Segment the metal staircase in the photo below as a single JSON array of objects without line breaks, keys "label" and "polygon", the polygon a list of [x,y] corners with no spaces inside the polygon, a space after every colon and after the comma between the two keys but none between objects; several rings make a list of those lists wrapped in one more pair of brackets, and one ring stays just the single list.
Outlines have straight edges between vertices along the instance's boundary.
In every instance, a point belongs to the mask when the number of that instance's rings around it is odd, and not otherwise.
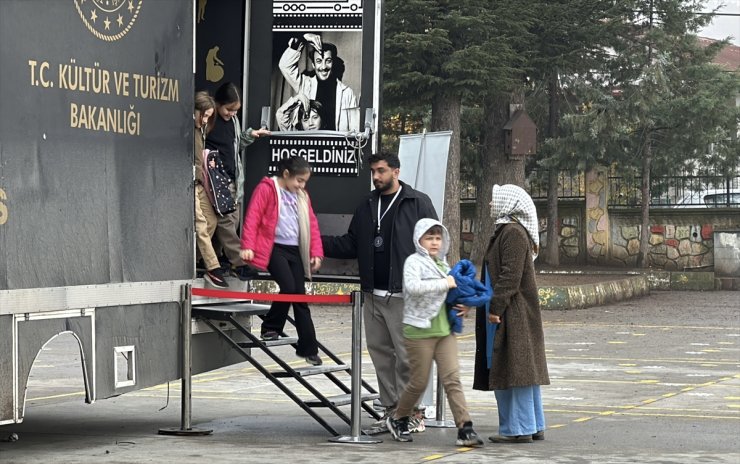
[{"label": "metal staircase", "polygon": [[[255,335],[237,319],[246,316],[256,316],[262,318],[269,310],[269,305],[255,304],[250,301],[236,302],[232,301],[221,303],[192,303],[192,317],[202,321],[225,340],[253,366],[330,433],[335,437],[340,434],[318,414],[317,409],[322,408],[328,409],[349,425],[352,425],[350,419],[339,407],[351,404],[351,387],[340,378],[351,376],[351,368],[319,342],[319,351],[331,360],[334,364],[293,368],[276,353],[275,349],[287,345],[296,348],[297,338],[286,337],[284,333],[276,340],[261,340],[259,336]],[[361,407],[376,420],[381,417],[373,408],[371,402],[380,396],[371,386],[362,380]],[[337,395],[327,396],[318,390],[310,381],[311,376],[325,376],[337,387]],[[277,371],[270,371],[251,354],[252,349],[258,349],[269,357],[271,361],[281,368]],[[284,380],[295,381],[308,391],[313,397],[306,399],[299,398]],[[224,321],[246,337],[247,341],[236,341],[226,332],[231,330],[222,326]],[[288,322],[294,325],[294,320],[289,317]]]}]

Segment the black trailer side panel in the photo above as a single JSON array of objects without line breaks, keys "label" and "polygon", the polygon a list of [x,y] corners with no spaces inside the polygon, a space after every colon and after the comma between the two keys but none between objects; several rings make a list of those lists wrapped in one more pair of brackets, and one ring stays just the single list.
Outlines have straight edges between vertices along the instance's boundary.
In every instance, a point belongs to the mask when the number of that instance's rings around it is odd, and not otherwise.
[{"label": "black trailer side panel", "polygon": [[3,0],[0,4],[0,105],[0,290],[112,283],[188,279],[193,277],[193,202],[192,197],[193,91],[192,36],[193,2],[177,0],[87,1]]}]

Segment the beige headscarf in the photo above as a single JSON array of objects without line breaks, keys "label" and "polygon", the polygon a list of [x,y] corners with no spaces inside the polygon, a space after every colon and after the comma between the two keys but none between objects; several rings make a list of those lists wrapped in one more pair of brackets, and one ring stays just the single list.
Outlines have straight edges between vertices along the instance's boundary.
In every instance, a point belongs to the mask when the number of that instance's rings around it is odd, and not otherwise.
[{"label": "beige headscarf", "polygon": [[491,217],[495,218],[495,224],[503,224],[517,222],[523,226],[527,231],[533,243],[533,258],[537,257],[539,250],[539,228],[536,209],[530,195],[519,186],[508,184],[502,186],[498,185],[494,185],[492,190],[491,213]]}]

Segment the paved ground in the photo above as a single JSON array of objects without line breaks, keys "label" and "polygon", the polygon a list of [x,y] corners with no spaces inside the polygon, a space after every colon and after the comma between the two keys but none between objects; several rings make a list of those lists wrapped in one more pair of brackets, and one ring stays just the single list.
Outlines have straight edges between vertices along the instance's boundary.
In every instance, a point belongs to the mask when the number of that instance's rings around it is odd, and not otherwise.
[{"label": "paved ground", "polygon": [[[17,431],[19,442],[0,442],[0,463],[65,462],[103,463],[164,462],[294,462],[412,462],[477,463],[497,461],[515,463],[740,462],[740,292],[653,292],[650,297],[584,310],[545,313],[548,360],[553,385],[542,388],[548,428],[546,441],[522,445],[487,445],[479,450],[454,447],[455,430],[429,429],[407,444],[393,442],[387,434],[378,445],[340,445],[329,443],[327,432],[245,363],[194,378],[193,425],[215,430],[209,437],[166,437],[155,434],[160,427],[179,426],[179,384],[170,384],[166,385],[87,405],[82,402],[78,355],[66,334],[49,344],[36,361],[30,382],[25,423],[0,428],[0,438]],[[348,308],[313,308],[320,339],[349,362],[350,319]],[[477,431],[484,437],[495,433],[498,422],[493,394],[466,390]],[[460,341],[463,383],[471,385],[474,345],[471,319]],[[367,353],[363,357],[365,377],[374,381]],[[340,430],[350,432],[342,422],[327,414],[327,420]]]}]

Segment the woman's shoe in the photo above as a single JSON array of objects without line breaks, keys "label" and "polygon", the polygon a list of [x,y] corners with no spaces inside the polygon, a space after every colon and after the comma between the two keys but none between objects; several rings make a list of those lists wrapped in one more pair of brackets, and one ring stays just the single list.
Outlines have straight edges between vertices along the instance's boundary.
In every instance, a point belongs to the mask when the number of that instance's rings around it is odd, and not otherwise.
[{"label": "woman's shoe", "polygon": [[532,435],[510,436],[495,435],[489,437],[489,440],[494,443],[532,443],[533,441]]},{"label": "woman's shoe", "polygon": [[317,355],[310,355],[305,357],[306,362],[314,366],[319,366],[323,364],[322,359]]},{"label": "woman's shoe", "polygon": [[543,440],[545,440],[545,435],[544,430],[540,431],[535,432],[537,433],[532,434],[532,439],[536,441]]}]

